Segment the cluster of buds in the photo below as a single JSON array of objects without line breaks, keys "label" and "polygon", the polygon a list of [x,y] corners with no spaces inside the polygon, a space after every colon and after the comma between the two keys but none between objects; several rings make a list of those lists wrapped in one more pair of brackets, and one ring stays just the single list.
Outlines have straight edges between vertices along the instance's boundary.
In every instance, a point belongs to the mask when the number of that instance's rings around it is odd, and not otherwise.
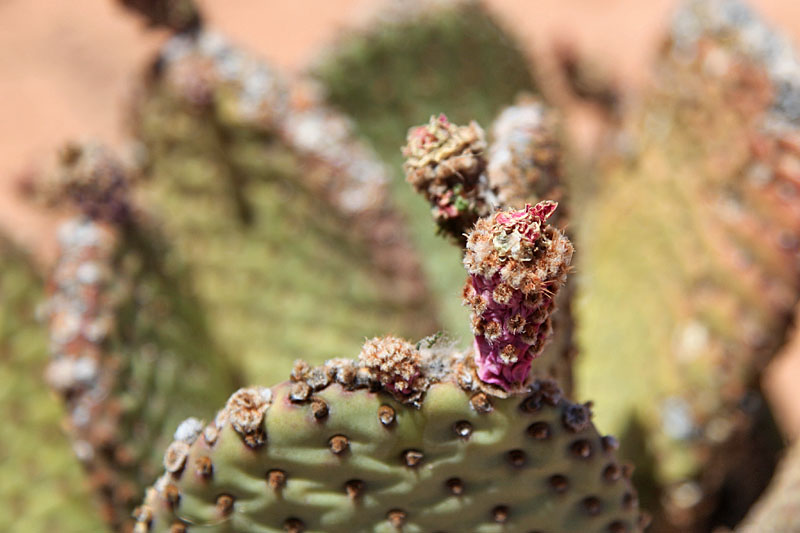
[{"label": "cluster of buds", "polygon": [[407,181],[431,203],[434,218],[441,232],[463,242],[465,234],[479,218],[490,214],[493,196],[485,174],[486,166],[485,152],[487,148],[484,132],[477,123],[472,122],[467,126],[458,126],[449,122],[445,115],[431,118],[428,124],[412,128],[409,132],[403,154],[406,159],[404,166]]},{"label": "cluster of buds", "polygon": [[463,292],[464,301],[472,310],[472,329],[475,339],[477,373],[482,382],[499,387],[506,392],[518,390],[525,385],[529,377],[532,362],[541,352],[551,332],[550,316],[554,309],[557,292],[565,281],[573,251],[570,241],[557,229],[544,223],[557,208],[557,203],[546,201],[532,206],[528,204],[523,209],[502,211],[478,221],[468,238],[464,264],[470,274]]}]

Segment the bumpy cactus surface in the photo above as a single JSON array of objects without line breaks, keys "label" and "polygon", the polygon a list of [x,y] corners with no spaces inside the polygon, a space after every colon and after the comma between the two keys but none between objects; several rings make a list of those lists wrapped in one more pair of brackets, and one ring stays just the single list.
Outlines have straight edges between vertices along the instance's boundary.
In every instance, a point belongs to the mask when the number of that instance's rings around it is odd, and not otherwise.
[{"label": "bumpy cactus surface", "polygon": [[[610,532],[638,530],[635,493],[613,453],[614,439],[600,437],[589,421],[588,408],[561,400],[556,385],[536,381],[530,394],[501,400],[467,392],[450,381],[431,384],[419,409],[400,403],[385,392],[371,392],[336,383],[317,390],[305,401],[293,400],[293,390],[304,381],[263,389],[242,389],[235,394],[211,425],[172,444],[164,459],[167,470],[138,511],[139,531],[318,532],[385,531],[493,531],[526,532],[534,528],[553,531]],[[354,369],[334,364],[318,370],[345,375]]]},{"label": "bumpy cactus surface", "polygon": [[[103,506],[101,516],[116,529],[125,530],[135,501],[157,472],[162,444],[170,440],[175,423],[188,415],[187,407],[196,412],[219,401],[237,383],[221,352],[207,334],[207,326],[187,283],[187,278],[143,216],[131,207],[130,198],[116,193],[126,180],[125,169],[108,150],[93,145],[71,148],[49,183],[61,184],[63,198],[84,212],[59,228],[60,255],[51,276],[47,309],[52,357],[46,373],[47,382],[63,397],[68,413],[66,424],[75,452],[88,471],[90,483]],[[97,198],[110,199],[107,208]]]},{"label": "bumpy cactus surface", "polygon": [[769,477],[775,445],[766,424],[757,421],[757,414],[765,410],[758,389],[758,374],[781,343],[800,292],[798,250],[800,219],[796,201],[800,163],[797,97],[800,93],[800,65],[790,47],[738,2],[690,1],[677,17],[670,42],[659,62],[658,82],[623,136],[628,152],[605,166],[603,189],[583,218],[585,291],[580,308],[582,366],[578,378],[584,393],[611,407],[600,418],[615,431],[643,432],[644,443],[630,453],[655,453],[654,475],[665,492],[667,521],[678,531],[709,530],[715,522],[714,509],[725,509],[728,526],[742,515]]},{"label": "bumpy cactus surface", "polygon": [[290,108],[284,82],[276,71],[207,30],[194,35],[178,35],[165,46],[151,80],[135,111],[136,133],[149,154],[143,195],[163,216],[163,229],[190,268],[200,300],[209,313],[212,334],[241,362],[251,379],[269,382],[286,375],[298,354],[320,363],[334,353],[357,350],[359,340],[387,330],[420,337],[436,329],[435,312],[400,219],[390,206],[386,173],[376,156],[355,139],[349,121],[312,101]]},{"label": "bumpy cactus surface", "polygon": [[[487,125],[494,115],[523,91],[534,92],[535,87],[529,61],[511,35],[501,27],[480,2],[469,0],[439,1],[413,0],[383,11],[362,28],[350,32],[327,48],[312,71],[323,87],[328,101],[354,118],[360,134],[371,142],[381,156],[392,168],[399,169],[401,161],[397,148],[404,144],[403,134],[410,124],[418,124],[443,111],[453,123],[464,124],[473,119]],[[458,290],[457,250],[445,248],[437,241],[426,213],[428,207],[403,186],[397,186],[394,191],[399,205],[404,208],[431,287],[441,305],[441,318],[447,331],[467,335],[465,313],[451,296]],[[394,176],[398,184],[404,181],[399,173]]]},{"label": "bumpy cactus surface", "polygon": [[11,533],[47,531],[55,533],[72,533],[76,531],[102,531],[103,525],[92,504],[84,476],[60,425],[62,410],[42,379],[47,359],[47,336],[35,319],[35,311],[42,298],[41,282],[27,258],[3,239],[0,243],[1,264],[0,271],[0,415],[2,419],[0,462],[3,466],[3,475],[0,479],[0,499],[3,511],[0,515],[0,530]]},{"label": "bumpy cactus surface", "polygon": [[[237,390],[213,422],[204,427],[187,422],[164,456],[165,472],[137,511],[137,532],[213,531],[316,532],[375,531],[505,531],[616,532],[640,530],[637,497],[629,481],[630,469],[616,462],[614,438],[600,436],[591,422],[591,405],[567,402],[555,381],[532,378],[528,371],[539,350],[538,340],[546,337],[551,300],[560,287],[572,254],[571,246],[555,227],[543,225],[554,204],[542,203],[534,207],[500,212],[480,221],[469,238],[467,291],[476,306],[484,299],[484,315],[476,311],[476,322],[486,326],[476,334],[476,351],[462,354],[429,338],[415,345],[394,337],[376,338],[366,342],[357,361],[336,359],[314,368],[298,361],[289,381],[269,389],[256,387]],[[520,328],[520,341],[505,335],[491,338],[500,353],[485,354],[488,325],[502,319]],[[476,284],[495,278],[502,280],[492,294],[475,293]],[[505,307],[490,318],[489,313],[493,302]]]}]

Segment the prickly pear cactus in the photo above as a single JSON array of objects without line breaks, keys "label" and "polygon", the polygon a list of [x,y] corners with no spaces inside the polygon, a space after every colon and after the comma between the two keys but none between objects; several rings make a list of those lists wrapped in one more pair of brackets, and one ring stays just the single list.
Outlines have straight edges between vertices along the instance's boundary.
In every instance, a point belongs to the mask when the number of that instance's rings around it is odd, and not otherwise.
[{"label": "prickly pear cactus", "polygon": [[[353,117],[362,136],[370,141],[390,168],[400,169],[402,161],[397,148],[404,144],[403,134],[410,124],[418,124],[443,111],[454,123],[465,124],[472,120],[487,124],[498,111],[523,91],[534,92],[535,87],[529,61],[511,35],[507,34],[480,2],[469,0],[437,1],[416,0],[389,7],[359,29],[347,33],[340,41],[328,46],[311,72],[325,90],[328,101]],[[467,336],[465,313],[451,296],[458,291],[457,250],[441,246],[434,234],[431,222],[427,214],[428,206],[403,186],[398,185],[393,192],[407,214],[415,243],[422,252],[423,267],[438,300],[442,302],[441,315],[446,330]],[[395,173],[395,184],[403,183],[402,174]]]},{"label": "prickly pear cactus", "polygon": [[0,515],[0,530],[12,533],[24,533],[34,531],[48,531],[56,533],[72,533],[76,531],[102,531],[103,524],[90,502],[88,486],[60,425],[62,412],[57,399],[52,396],[42,378],[47,360],[47,339],[36,319],[35,311],[41,300],[41,281],[26,257],[3,239],[0,243],[2,263],[0,270],[0,413],[4,426],[0,433],[3,443],[0,453],[4,473],[0,481],[0,499],[3,503],[3,511]]},{"label": "prickly pear cactus", "polygon": [[[467,126],[454,125],[443,114],[431,118],[428,124],[410,128],[403,152],[406,157],[404,167],[408,183],[428,201],[439,231],[465,247],[468,256],[472,253],[466,241],[466,235],[481,217],[501,207],[521,207],[549,197],[564,198],[560,148],[557,133],[557,117],[541,103],[530,98],[526,98],[502,112],[493,126],[494,142],[489,150],[482,128],[474,121]],[[571,297],[569,291],[561,291],[559,310],[552,319],[560,326],[537,367],[544,377],[554,377],[567,393],[571,393],[573,348],[570,309]],[[558,212],[551,201],[543,212],[525,215],[549,218]],[[478,292],[494,287],[495,280],[488,280],[489,287],[478,287]],[[566,217],[561,213],[556,219],[562,228]],[[467,298],[468,305],[475,307]]]},{"label": "prickly pear cactus", "polygon": [[[453,382],[431,384],[419,409],[397,401],[388,394],[336,383],[315,391],[307,401],[292,400],[297,383],[284,383],[271,389],[250,388],[238,390],[212,424],[172,444],[165,457],[167,472],[150,492],[144,505],[137,511],[139,531],[169,532],[180,531],[274,532],[425,531],[527,532],[535,528],[552,531],[608,532],[637,531],[636,497],[627,478],[628,471],[615,460],[612,437],[601,438],[589,421],[588,408],[561,400],[556,385],[536,381],[529,395],[493,400],[481,393],[471,395]],[[340,373],[334,364],[321,370]]]},{"label": "prickly pear cactus", "polygon": [[[101,516],[115,529],[126,530],[135,501],[156,475],[160,457],[155,451],[171,439],[176,422],[187,416],[187,407],[197,413],[219,401],[237,382],[224,356],[207,334],[207,326],[183,274],[144,217],[133,209],[127,196],[120,193],[126,181],[125,170],[109,151],[97,145],[70,148],[50,183],[62,184],[62,198],[84,212],[59,228],[60,256],[49,280],[49,297],[46,307],[52,356],[46,372],[47,382],[62,396],[68,412],[66,426],[75,452],[87,470],[91,486],[102,506]],[[110,206],[103,207],[98,199],[107,199]]]},{"label": "prickly pear cactus", "polygon": [[203,30],[194,36],[176,36],[165,47],[134,113],[136,134],[148,153],[143,192],[148,204],[163,214],[163,230],[188,265],[203,308],[208,310],[212,335],[242,363],[251,379],[273,381],[287,374],[297,353],[319,363],[334,353],[357,349],[357,340],[387,329],[420,337],[436,329],[435,311],[400,219],[391,210],[383,164],[353,137],[350,122],[312,102],[291,109],[280,75],[212,32]]},{"label": "prickly pear cactus", "polygon": [[798,252],[800,220],[796,199],[800,182],[799,102],[800,66],[791,48],[737,1],[689,1],[676,18],[669,44],[659,62],[658,83],[621,138],[628,152],[605,165],[603,189],[582,218],[583,269],[587,281],[579,309],[581,365],[578,380],[584,393],[610,407],[600,421],[618,433],[626,429],[641,434],[642,444],[628,453],[652,452],[657,460],[639,472],[652,471],[665,504],[662,527],[682,531],[707,531],[720,524],[733,526],[769,479],[776,442],[770,438],[769,421],[758,420],[765,409],[758,388],[759,373],[782,342],[800,291]]},{"label": "prickly pear cactus", "polygon": [[[213,422],[205,426],[186,421],[164,456],[165,471],[137,511],[137,532],[194,531],[334,532],[355,531],[506,531],[615,532],[640,530],[636,495],[629,481],[630,469],[615,460],[616,440],[599,435],[591,422],[591,404],[572,404],[563,398],[556,382],[532,378],[529,371],[541,349],[537,341],[546,338],[549,304],[561,286],[573,249],[557,228],[543,224],[553,205],[548,203],[502,212],[480,221],[471,236],[465,264],[470,275],[465,291],[475,305],[476,350],[463,355],[431,338],[414,345],[395,337],[375,338],[365,343],[357,361],[337,359],[315,368],[298,361],[289,380],[270,389],[255,387],[237,390]],[[520,327],[519,340],[506,335],[489,336],[489,324],[501,319]],[[475,291],[476,286],[497,278],[501,282],[490,297]],[[521,316],[512,309],[529,309],[534,315]],[[490,300],[505,308],[490,307]]]}]

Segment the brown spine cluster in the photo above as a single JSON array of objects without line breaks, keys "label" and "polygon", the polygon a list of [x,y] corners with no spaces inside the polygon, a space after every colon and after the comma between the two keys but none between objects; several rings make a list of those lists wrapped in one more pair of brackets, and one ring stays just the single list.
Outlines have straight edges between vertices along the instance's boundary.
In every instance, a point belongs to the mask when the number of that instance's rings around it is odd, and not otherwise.
[{"label": "brown spine cluster", "polygon": [[423,373],[421,352],[413,345],[402,339],[392,336],[387,336],[380,338],[373,338],[365,343],[359,356],[359,361],[368,369],[387,391],[400,401],[411,402],[418,400],[427,388],[429,382]]}]

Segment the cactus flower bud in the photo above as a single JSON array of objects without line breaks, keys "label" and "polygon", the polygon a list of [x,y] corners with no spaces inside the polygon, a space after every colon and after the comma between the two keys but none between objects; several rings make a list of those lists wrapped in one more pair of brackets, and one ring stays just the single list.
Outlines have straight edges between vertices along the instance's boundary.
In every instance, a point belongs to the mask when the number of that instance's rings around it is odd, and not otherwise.
[{"label": "cactus flower bud", "polygon": [[490,213],[492,196],[485,173],[486,165],[484,154],[487,148],[484,133],[477,123],[472,122],[467,126],[458,126],[450,122],[444,114],[431,118],[428,124],[412,128],[409,131],[403,153],[406,159],[404,166],[407,181],[431,203],[432,213],[440,231],[462,242],[465,233],[477,219]]},{"label": "cactus flower bud", "polygon": [[464,264],[470,274],[463,292],[464,301],[472,310],[472,329],[475,337],[477,376],[486,383],[499,386],[505,391],[512,391],[524,385],[529,375],[532,362],[541,352],[551,332],[550,316],[553,311],[556,293],[564,283],[573,251],[571,243],[559,230],[545,223],[558,206],[555,202],[544,201],[532,206],[528,204],[523,209],[502,211],[478,221],[468,238]]}]

